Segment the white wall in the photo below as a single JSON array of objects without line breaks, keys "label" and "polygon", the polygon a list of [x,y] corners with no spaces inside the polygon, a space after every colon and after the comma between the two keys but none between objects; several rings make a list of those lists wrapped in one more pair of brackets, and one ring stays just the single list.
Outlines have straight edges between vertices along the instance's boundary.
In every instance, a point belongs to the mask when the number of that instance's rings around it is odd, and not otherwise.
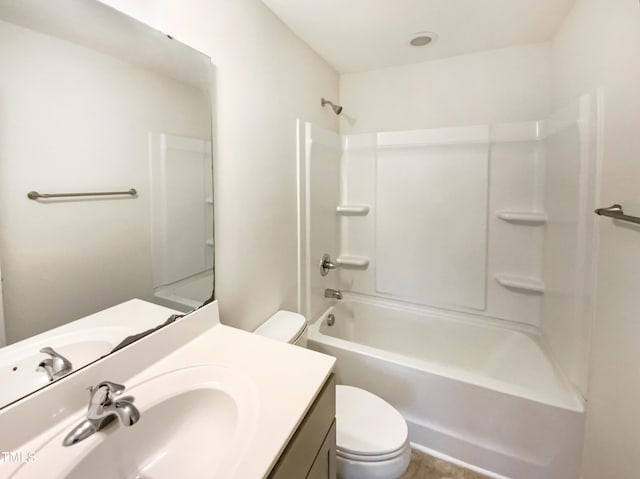
[{"label": "white wall", "polygon": [[215,68],[216,91],[214,97],[214,180],[216,219],[216,294],[220,302],[222,322],[246,329],[253,329],[279,308],[295,309],[297,304],[296,118],[302,118],[327,129],[338,131],[337,118],[331,111],[320,107],[320,97],[337,98],[339,93],[339,77],[331,67],[298,38],[259,0],[192,0],[177,2],[169,0],[103,0],[109,4],[167,33],[212,57]]},{"label": "white wall", "polygon": [[341,75],[341,102],[345,108],[341,119],[341,132],[347,134],[368,132],[462,126],[532,120],[536,121],[547,117],[549,111],[549,44],[541,43],[461,56],[440,60],[359,73]]},{"label": "white wall", "polygon": [[[637,342],[640,337],[640,296],[637,289],[640,284],[640,231],[637,227],[600,217],[596,309],[596,316],[593,328],[587,415],[587,427],[583,467],[583,479],[619,478],[624,479],[637,477],[640,464],[638,452],[640,413],[638,402],[640,395],[640,349]],[[601,124],[603,128],[601,142],[601,207],[620,202],[630,214],[640,215],[640,198],[638,194],[638,179],[640,175],[640,96],[638,86],[640,82],[640,6],[636,0],[579,0],[553,43],[554,93],[556,105],[562,105],[581,94],[602,88]]]},{"label": "white wall", "polygon": [[[205,93],[194,88],[91,50],[11,24],[0,22],[0,37],[0,139],[0,241],[2,252],[4,303],[8,343],[17,341],[135,297],[152,299],[149,205],[148,132],[153,131],[208,138],[210,122]],[[135,187],[139,193],[137,198],[84,199],[77,201],[38,202],[27,199],[27,191],[55,192],[128,190]]]}]

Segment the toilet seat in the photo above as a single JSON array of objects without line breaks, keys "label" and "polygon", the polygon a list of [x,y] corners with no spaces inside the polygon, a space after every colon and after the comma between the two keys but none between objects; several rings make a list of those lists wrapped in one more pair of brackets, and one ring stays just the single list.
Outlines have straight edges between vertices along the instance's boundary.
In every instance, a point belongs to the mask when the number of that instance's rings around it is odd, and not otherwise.
[{"label": "toilet seat", "polygon": [[395,408],[379,397],[367,391],[350,386],[338,385],[336,389],[336,404],[337,454],[346,459],[364,462],[378,462],[393,459],[405,453],[408,447],[408,429],[405,420]]},{"label": "toilet seat", "polygon": [[392,453],[375,456],[366,456],[350,453],[343,451],[337,446],[336,451],[337,456],[354,461],[363,462],[381,462],[391,460],[396,458],[402,455],[409,446],[406,442],[402,447]]}]

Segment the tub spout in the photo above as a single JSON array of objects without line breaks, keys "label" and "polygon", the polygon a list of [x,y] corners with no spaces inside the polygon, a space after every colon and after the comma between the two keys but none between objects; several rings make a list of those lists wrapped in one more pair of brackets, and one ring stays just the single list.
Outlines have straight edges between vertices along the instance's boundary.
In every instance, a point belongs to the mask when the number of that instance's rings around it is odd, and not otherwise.
[{"label": "tub spout", "polygon": [[327,298],[331,298],[339,300],[342,300],[342,292],[338,290],[327,288],[324,292],[324,297]]}]

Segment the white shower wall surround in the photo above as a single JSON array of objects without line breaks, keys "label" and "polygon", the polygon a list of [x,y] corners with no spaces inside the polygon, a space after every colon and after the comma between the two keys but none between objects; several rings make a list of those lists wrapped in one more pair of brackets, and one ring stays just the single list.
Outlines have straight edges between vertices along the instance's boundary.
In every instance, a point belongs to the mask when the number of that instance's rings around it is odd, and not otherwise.
[{"label": "white shower wall surround", "polygon": [[[385,295],[415,303],[454,309],[541,327],[545,281],[554,281],[556,271],[545,275],[543,256],[545,237],[556,229],[573,229],[578,237],[580,218],[592,219],[591,204],[595,205],[580,176],[593,176],[579,124],[589,125],[583,116],[589,114],[576,107],[556,114],[551,121],[487,126],[354,135],[345,136],[346,147],[342,160],[342,203],[370,205],[371,213],[363,218],[343,217],[341,227],[341,254],[368,256],[372,262],[368,270],[341,270],[341,280],[347,289],[364,294]],[[571,261],[564,270],[571,275],[584,260],[571,255]],[[564,278],[564,284],[575,284],[575,278]],[[390,273],[395,275],[398,283],[389,280]],[[584,241],[588,232],[580,236]]]},{"label": "white shower wall surround", "polygon": [[[377,170],[373,202],[375,206],[374,236],[376,240],[374,256],[376,265],[374,273],[376,292],[418,303],[481,310],[486,308],[487,205],[489,165],[489,141],[488,128],[480,128],[478,143],[467,141],[445,144],[435,139],[433,144],[424,143],[429,138],[412,138],[404,133],[378,135],[375,166]],[[358,249],[345,227],[346,251],[356,253]],[[357,172],[350,171],[346,176],[346,189],[348,193],[351,182],[359,180]],[[475,136],[475,128],[463,135]],[[347,228],[353,221],[345,220]],[[411,140],[421,141],[414,145]]]},{"label": "white shower wall surround", "polygon": [[353,135],[345,137],[346,146],[342,161],[342,202],[349,204],[369,204],[373,212],[367,218],[342,218],[341,252],[371,257],[371,265],[366,271],[342,270],[339,275],[344,288],[351,291],[515,321],[539,326],[542,307],[542,296],[533,292],[508,290],[493,278],[500,274],[542,280],[543,230],[537,226],[512,224],[497,217],[497,212],[543,212],[543,146],[538,140],[539,124],[524,124],[468,127]]},{"label": "white shower wall surround", "polygon": [[[212,164],[210,141],[204,139],[164,134],[149,134],[151,202],[151,241],[154,302],[184,312],[188,312],[200,306],[210,297],[213,280],[214,245],[212,233],[213,229]],[[191,214],[185,215],[186,210]]]},{"label": "white shower wall surround", "polygon": [[[360,294],[456,311],[482,321],[499,319],[506,328],[520,324],[532,327],[543,334],[541,340],[573,384],[585,394],[593,266],[597,120],[597,96],[590,95],[540,121],[339,136],[307,124],[300,124],[300,205],[301,217],[300,308],[310,319],[317,318],[331,303],[322,296],[324,288],[331,287]],[[315,270],[323,252],[335,258],[358,259],[359,265],[351,260],[324,278]]]}]

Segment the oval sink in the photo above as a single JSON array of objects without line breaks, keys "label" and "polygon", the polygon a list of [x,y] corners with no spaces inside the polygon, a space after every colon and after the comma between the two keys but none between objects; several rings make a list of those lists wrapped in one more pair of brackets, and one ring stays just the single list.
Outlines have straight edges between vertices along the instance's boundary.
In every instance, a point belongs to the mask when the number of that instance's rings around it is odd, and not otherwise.
[{"label": "oval sink", "polygon": [[35,453],[35,461],[25,464],[10,477],[21,479],[36,477],[82,479],[93,477],[104,479],[158,479],[224,477],[230,475],[243,458],[245,446],[254,432],[258,408],[257,395],[250,380],[240,372],[221,366],[207,365],[178,370],[158,376],[127,389],[123,395],[136,397],[134,403],[141,413],[140,421],[129,428],[115,422],[76,445],[64,448],[61,441],[73,427],[84,418],[84,414],[77,416],[55,432]]}]

